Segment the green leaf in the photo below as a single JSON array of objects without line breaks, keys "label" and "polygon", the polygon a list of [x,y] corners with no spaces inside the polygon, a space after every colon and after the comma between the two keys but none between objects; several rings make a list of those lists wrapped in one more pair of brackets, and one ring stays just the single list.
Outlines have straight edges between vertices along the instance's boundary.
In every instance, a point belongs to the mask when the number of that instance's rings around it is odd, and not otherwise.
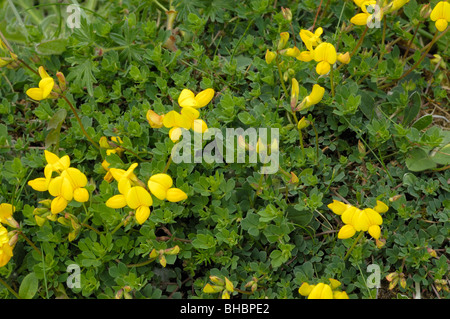
[{"label": "green leaf", "polygon": [[410,151],[405,161],[405,163],[409,170],[414,171],[423,171],[429,169],[435,168],[436,167],[436,163],[431,159],[425,151],[419,148],[415,148]]},{"label": "green leaf", "polygon": [[313,216],[312,212],[308,210],[299,210],[294,206],[289,206],[286,211],[286,212],[288,219],[295,223],[299,225],[304,226],[308,225],[311,220]]},{"label": "green leaf", "polygon": [[412,126],[413,127],[420,131],[426,128],[431,124],[433,119],[432,117],[433,116],[429,114],[421,117],[415,122],[414,123]]},{"label": "green leaf", "polygon": [[32,299],[36,293],[38,289],[38,286],[39,282],[34,272],[32,272],[27,275],[22,281],[18,293],[21,298],[26,299]]},{"label": "green leaf", "polygon": [[450,165],[450,144],[447,144],[436,152],[435,152],[433,156],[431,156],[431,160],[438,164],[443,165]]},{"label": "green leaf", "polygon": [[250,125],[255,122],[255,118],[250,114],[247,112],[243,112],[238,114],[238,117],[241,122],[246,125]]},{"label": "green leaf", "polygon": [[59,55],[63,53],[66,49],[68,43],[68,39],[53,39],[55,40],[44,41],[36,45],[35,50],[36,48],[36,53],[43,55]]},{"label": "green leaf", "polygon": [[94,94],[93,84],[98,82],[94,74],[100,71],[96,67],[97,62],[95,62],[89,58],[79,57],[70,57],[72,58],[67,58],[68,62],[72,62],[72,66],[69,73],[66,78],[68,82],[72,81],[82,88],[86,87],[87,90],[90,96],[93,96]]},{"label": "green leaf", "polygon": [[407,125],[411,123],[416,117],[419,113],[421,106],[421,99],[420,94],[416,91],[409,96],[410,106],[405,108],[404,113],[404,118],[402,123],[403,125]]}]

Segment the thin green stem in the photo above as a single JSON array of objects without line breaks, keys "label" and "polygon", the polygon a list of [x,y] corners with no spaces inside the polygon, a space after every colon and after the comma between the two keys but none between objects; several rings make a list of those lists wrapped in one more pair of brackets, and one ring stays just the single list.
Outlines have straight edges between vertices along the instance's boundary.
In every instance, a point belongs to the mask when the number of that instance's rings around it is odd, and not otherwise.
[{"label": "thin green stem", "polygon": [[172,156],[170,156],[163,170],[164,175],[166,173],[167,173],[169,167],[172,162]]},{"label": "thin green stem", "polygon": [[[399,81],[404,78],[408,75],[415,69],[417,68],[417,67],[423,60],[427,55],[430,50],[432,46],[437,40],[438,35],[438,31],[437,30],[432,40],[428,46],[428,47],[426,50],[419,59],[408,71],[404,72],[402,76],[395,81]],[[445,31],[446,32],[448,29]]]},{"label": "thin green stem", "polygon": [[334,100],[335,95],[334,80],[333,74],[334,69],[334,65],[331,65],[330,75],[330,79],[331,93]]},{"label": "thin green stem", "polygon": [[[283,90],[287,99],[288,96],[289,98],[289,94],[286,88],[283,78],[280,65],[279,58],[279,52],[277,51],[276,59],[276,63],[280,80],[280,81],[282,85]],[[298,121],[297,122],[298,124]]]},{"label": "thin green stem", "polygon": [[112,231],[110,234],[112,235],[117,231],[124,225],[125,219],[123,219]]},{"label": "thin green stem", "polygon": [[344,257],[344,261],[347,260],[350,255],[350,254],[363,235],[365,233],[362,231],[360,231],[359,234],[355,240],[352,245],[349,249]]},{"label": "thin green stem", "polygon": [[42,254],[41,252],[31,240],[21,231],[19,231],[19,233],[25,240],[35,251],[41,255]]},{"label": "thin green stem", "polygon": [[92,144],[94,146],[99,150],[100,150],[99,144],[95,142],[89,135],[84,127],[78,114],[72,103],[71,103],[65,95],[58,95],[65,100],[71,109],[75,116],[79,124],[82,131],[85,136]]},{"label": "thin green stem", "polygon": [[12,286],[9,286],[1,277],[0,279],[0,283],[6,287],[17,299],[21,299],[21,298],[15,290],[10,287]]}]

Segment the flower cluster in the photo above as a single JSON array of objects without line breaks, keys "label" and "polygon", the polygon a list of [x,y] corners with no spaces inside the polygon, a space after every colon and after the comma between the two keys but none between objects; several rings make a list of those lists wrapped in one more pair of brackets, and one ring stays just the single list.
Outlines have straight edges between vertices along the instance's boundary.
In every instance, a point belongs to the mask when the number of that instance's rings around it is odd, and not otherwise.
[{"label": "flower cluster", "polygon": [[205,133],[208,129],[207,125],[200,117],[199,109],[207,105],[211,101],[214,96],[215,91],[210,88],[202,91],[197,94],[188,89],[183,89],[178,98],[178,103],[181,108],[180,112],[173,110],[168,112],[167,114],[159,115],[152,110],[148,110],[146,117],[149,123],[152,128],[159,128],[163,127],[170,128],[169,133],[169,137],[173,142],[177,142],[182,135],[182,129],[188,130],[191,129],[195,132],[200,133]]},{"label": "flower cluster", "polygon": [[[79,169],[70,166],[70,159],[67,154],[60,158],[55,154],[46,150],[44,150],[45,156],[47,163],[44,169],[44,177],[37,178],[33,180],[28,181],[28,185],[31,186],[34,190],[43,192],[47,191],[54,197],[51,202],[50,209],[52,214],[57,214],[64,211],[70,201],[74,200],[78,202],[83,203],[89,200],[89,193],[86,188],[87,182],[87,177]],[[58,175],[53,178],[54,172]]]},{"label": "flower cluster", "polygon": [[218,293],[221,292],[221,299],[230,299],[230,293],[234,293],[234,286],[232,282],[226,277],[222,279],[216,276],[209,276],[210,280],[215,284],[213,285],[207,283],[203,289],[203,292],[210,294]]},{"label": "flower cluster", "polygon": [[336,289],[341,286],[341,283],[337,280],[330,278],[329,279],[330,284],[326,284],[322,282],[315,285],[311,285],[305,282],[301,286],[298,290],[299,294],[303,296],[308,297],[308,299],[349,299],[347,292]]},{"label": "flower cluster", "polygon": [[118,182],[118,190],[120,194],[113,196],[107,200],[106,205],[111,208],[118,209],[127,206],[134,210],[136,220],[139,224],[143,224],[147,220],[150,215],[150,208],[153,204],[152,194],[160,200],[167,200],[171,202],[177,202],[187,199],[187,194],[180,189],[172,187],[173,181],[169,175],[162,173],[154,175],[150,177],[147,184],[148,190],[146,188],[144,183],[138,179],[134,172],[135,168],[139,165],[134,163],[126,170],[115,168],[110,168],[109,171],[114,179]]},{"label": "flower cluster", "polygon": [[334,212],[334,213],[341,216],[341,220],[345,225],[340,230],[338,234],[338,239],[346,239],[351,237],[358,231],[368,231],[372,237],[378,240],[380,236],[381,232],[380,226],[383,221],[380,214],[388,211],[388,206],[381,201],[377,201],[377,205],[373,208],[359,209],[352,205],[335,200],[327,206]]},{"label": "flower cluster", "polygon": [[[111,154],[116,154],[120,156],[123,152],[124,150],[120,145],[124,143],[123,142],[121,138],[117,136],[114,136],[109,139],[112,141],[108,141],[107,137],[103,136],[99,141],[100,147],[106,149],[106,154],[107,156]],[[101,164],[103,168],[107,172],[104,177],[104,180],[108,182],[109,183],[113,181],[113,177],[109,170],[110,163],[105,159]]]},{"label": "flower cluster", "polygon": [[2,203],[0,206],[0,267],[5,266],[9,261],[13,255],[13,249],[17,240],[17,233],[9,232],[8,231],[4,224],[8,225],[14,228],[19,228],[19,224],[12,216],[16,208],[12,205],[7,203]]}]

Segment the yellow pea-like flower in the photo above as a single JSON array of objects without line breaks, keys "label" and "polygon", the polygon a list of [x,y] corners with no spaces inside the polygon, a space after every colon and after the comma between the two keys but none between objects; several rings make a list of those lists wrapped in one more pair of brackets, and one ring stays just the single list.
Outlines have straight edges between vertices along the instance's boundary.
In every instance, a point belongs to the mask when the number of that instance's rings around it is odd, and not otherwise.
[{"label": "yellow pea-like flower", "polygon": [[187,89],[183,89],[179,96],[178,101],[178,103],[182,108],[187,107],[197,108],[201,108],[205,106],[211,101],[214,96],[215,91],[211,88],[206,89],[200,92],[196,95],[191,90]]},{"label": "yellow pea-like flower", "polygon": [[159,199],[162,200],[166,199],[168,189],[172,187],[173,183],[172,179],[169,175],[161,173],[151,176],[148,181],[148,187],[151,193],[152,194]]},{"label": "yellow pea-like flower", "polygon": [[350,63],[350,59],[351,60],[349,52],[345,52],[347,53],[340,53],[337,55],[337,59],[340,63],[345,64],[346,64]]},{"label": "yellow pea-like flower", "polygon": [[150,208],[147,206],[141,206],[137,208],[135,214],[136,221],[141,225],[149,218],[150,214]]},{"label": "yellow pea-like flower", "polygon": [[430,15],[430,19],[435,22],[436,29],[440,31],[440,32],[444,31],[447,27],[449,22],[450,22],[450,3],[449,3],[445,1],[439,1],[433,9]]},{"label": "yellow pea-like flower", "polygon": [[187,199],[187,197],[188,197],[186,193],[180,189],[176,188],[171,188],[167,190],[166,195],[166,199],[171,202],[178,202]]},{"label": "yellow pea-like flower", "polygon": [[351,237],[356,233],[356,229],[351,225],[345,225],[339,230],[338,234],[338,238],[341,239],[346,239]]},{"label": "yellow pea-like flower", "polygon": [[265,60],[267,64],[271,64],[272,62],[276,57],[276,53],[271,51],[267,49],[266,52],[265,56]]},{"label": "yellow pea-like flower", "polygon": [[304,281],[298,290],[299,294],[303,296],[308,296],[311,292],[313,289],[315,285],[311,285],[305,282]]},{"label": "yellow pea-like flower", "polygon": [[328,284],[320,283],[313,288],[308,297],[308,299],[333,299],[333,293],[331,288]]},{"label": "yellow pea-like flower", "polygon": [[319,26],[314,33],[308,30],[302,29],[300,32],[300,36],[307,49],[311,51],[314,47],[318,45],[322,42],[320,38],[320,37],[323,33],[323,29]]},{"label": "yellow pea-like flower", "polygon": [[338,215],[342,215],[351,205],[343,203],[343,202],[336,200],[332,200],[334,201],[326,206],[331,209],[334,213]]},{"label": "yellow pea-like flower", "polygon": [[151,206],[153,203],[151,196],[148,191],[144,188],[140,186],[135,186],[130,188],[126,196],[126,201],[128,206],[132,209],[136,209],[141,206]]},{"label": "yellow pea-like flower", "polygon": [[201,119],[195,119],[192,123],[191,129],[195,132],[200,133],[204,133],[208,131],[208,127],[206,123],[206,122]]},{"label": "yellow pea-like flower", "polygon": [[115,195],[108,199],[105,204],[106,204],[106,206],[110,208],[117,209],[125,207],[127,204],[125,195],[121,194],[119,195]]},{"label": "yellow pea-like flower", "polygon": [[286,45],[289,38],[290,37],[288,32],[283,32],[281,33],[280,34],[280,39],[278,43],[277,49],[279,50],[283,49]]},{"label": "yellow pea-like flower", "polygon": [[148,110],[146,114],[146,118],[148,122],[152,128],[160,128],[164,125],[163,124],[164,115],[159,115],[155,112],[152,110]]},{"label": "yellow pea-like flower", "polygon": [[384,213],[388,211],[389,208],[384,202],[377,200],[377,205],[373,208],[376,212],[380,213]]},{"label": "yellow pea-like flower", "polygon": [[26,94],[31,98],[38,101],[48,98],[48,97],[52,91],[55,83],[54,82],[53,78],[49,77],[44,77],[46,78],[41,79],[38,85],[40,87],[36,88],[31,88],[26,91]]},{"label": "yellow pea-like flower", "polygon": [[319,85],[315,83],[311,92],[308,96],[304,98],[302,102],[299,106],[298,109],[300,111],[308,108],[312,106],[313,105],[318,104],[322,99],[324,95],[325,91],[325,89]]},{"label": "yellow pea-like flower", "polygon": [[35,190],[38,191],[43,192],[48,190],[48,186],[51,180],[52,179],[42,178],[36,178],[36,179],[28,181],[28,183],[27,184]]},{"label": "yellow pea-like flower", "polygon": [[379,226],[377,225],[371,225],[368,229],[369,234],[374,238],[378,240],[381,234],[381,230]]},{"label": "yellow pea-like flower", "polygon": [[332,65],[336,62],[337,58],[337,54],[334,46],[331,43],[323,42],[318,45],[316,49],[313,51],[314,59],[318,64],[316,67],[316,72],[321,75],[327,74],[330,70]]}]

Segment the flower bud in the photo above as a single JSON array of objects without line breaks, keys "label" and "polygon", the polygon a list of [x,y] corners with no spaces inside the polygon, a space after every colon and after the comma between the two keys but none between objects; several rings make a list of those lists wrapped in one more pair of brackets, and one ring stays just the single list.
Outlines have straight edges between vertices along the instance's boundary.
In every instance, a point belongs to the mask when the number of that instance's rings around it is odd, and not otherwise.
[{"label": "flower bud", "polygon": [[277,49],[279,50],[283,49],[286,45],[288,40],[289,40],[289,33],[287,32],[284,32],[280,33],[280,39],[278,43]]},{"label": "flower bud", "polygon": [[292,13],[290,9],[288,8],[281,7],[282,12],[283,16],[286,20],[290,22],[291,20],[292,22]]},{"label": "flower bud", "polygon": [[431,7],[429,3],[425,4],[424,4],[420,10],[420,14],[421,18],[426,19],[429,17],[432,11]]},{"label": "flower bud", "polygon": [[57,76],[59,82],[59,86],[61,90],[61,91],[65,91],[67,87],[66,84],[66,80],[64,74],[61,72],[57,72],[56,74],[56,78]]}]

